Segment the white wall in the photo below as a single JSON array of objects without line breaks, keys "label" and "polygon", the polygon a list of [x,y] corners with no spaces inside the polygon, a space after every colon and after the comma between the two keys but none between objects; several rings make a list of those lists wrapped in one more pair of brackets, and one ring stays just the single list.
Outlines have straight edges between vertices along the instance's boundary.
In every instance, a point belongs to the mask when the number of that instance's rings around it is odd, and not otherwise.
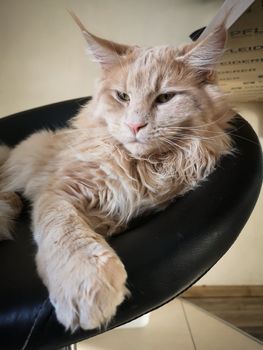
[{"label": "white wall", "polygon": [[[163,44],[167,43],[176,44],[188,41],[188,35],[194,30],[208,23],[223,1],[186,0],[55,0],[0,0],[0,117],[23,110],[58,101],[92,94],[93,81],[99,74],[97,66],[89,61],[84,52],[84,41],[78,29],[68,14],[66,9],[71,9],[76,12],[91,31],[107,38],[125,43],[131,43],[144,45]],[[263,284],[263,275],[261,271],[263,241],[262,228],[263,224],[262,213],[263,206],[262,196],[250,220],[237,242],[220,262],[201,280],[198,284]],[[251,104],[246,111],[242,105],[244,115],[254,123],[257,131],[259,118],[263,118],[261,105],[252,111]]]},{"label": "white wall", "polygon": [[57,101],[92,94],[94,80],[98,75],[97,67],[84,53],[84,41],[79,30],[66,10],[71,9],[75,11],[91,31],[105,37],[120,42],[146,45],[172,43],[177,44],[188,40],[188,36],[193,30],[202,26],[209,21],[222,1],[165,0],[22,0],[0,0],[0,117],[11,113]]}]

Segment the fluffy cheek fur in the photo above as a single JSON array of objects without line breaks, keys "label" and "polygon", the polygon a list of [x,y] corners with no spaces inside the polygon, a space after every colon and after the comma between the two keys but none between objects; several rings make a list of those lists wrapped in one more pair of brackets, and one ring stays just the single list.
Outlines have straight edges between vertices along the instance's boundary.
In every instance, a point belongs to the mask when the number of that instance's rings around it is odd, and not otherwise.
[{"label": "fluffy cheek fur", "polygon": [[192,124],[192,120],[199,118],[200,111],[197,110],[195,106],[195,102],[190,92],[183,92],[174,97],[171,101],[163,105],[158,106],[156,114],[155,127],[156,132],[157,130],[157,136],[172,136],[173,134],[177,134],[180,127],[186,125],[188,126]]},{"label": "fluffy cheek fur", "polygon": [[187,141],[194,138],[199,139],[207,139],[207,135],[212,136],[213,132],[213,124],[215,128],[220,127],[224,128],[227,127],[225,120],[226,105],[220,89],[216,85],[208,84],[203,86],[194,86],[190,89],[181,93],[177,96],[169,103],[160,106],[156,119],[156,126],[157,134],[160,140],[173,139],[176,147],[176,141],[181,140]]}]

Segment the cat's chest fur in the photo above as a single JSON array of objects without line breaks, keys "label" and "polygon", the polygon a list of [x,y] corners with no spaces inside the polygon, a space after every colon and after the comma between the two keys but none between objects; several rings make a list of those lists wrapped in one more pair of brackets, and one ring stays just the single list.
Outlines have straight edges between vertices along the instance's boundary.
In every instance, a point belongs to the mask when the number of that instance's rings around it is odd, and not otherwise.
[{"label": "cat's chest fur", "polygon": [[164,176],[162,173],[162,166],[158,166],[142,161],[126,159],[117,155],[109,154],[99,159],[79,160],[72,163],[68,168],[63,170],[63,177],[61,182],[63,185],[63,189],[67,194],[76,199],[76,202],[83,214],[88,217],[90,223],[96,231],[105,234],[111,234],[123,228],[131,219],[148,210],[159,208],[168,201],[172,197],[175,186],[170,186],[174,180],[171,175]]}]

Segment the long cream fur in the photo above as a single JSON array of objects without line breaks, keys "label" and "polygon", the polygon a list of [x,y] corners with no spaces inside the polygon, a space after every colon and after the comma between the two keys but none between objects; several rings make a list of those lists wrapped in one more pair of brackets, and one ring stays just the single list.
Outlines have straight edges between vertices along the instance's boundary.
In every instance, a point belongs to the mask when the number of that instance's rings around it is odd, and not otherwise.
[{"label": "long cream fur", "polygon": [[[15,220],[20,212],[21,208],[22,208],[22,204],[19,197],[15,193],[1,192],[0,190],[0,239],[4,240],[5,239],[13,239],[11,234],[14,228]],[[0,145],[0,175],[1,173],[1,165],[7,160],[10,153],[10,148],[5,145]]]},{"label": "long cream fur", "polygon": [[[75,18],[87,41],[89,50],[102,67],[102,75],[91,102],[82,108],[69,127],[55,132],[43,131],[34,134],[10,151],[2,147],[2,165],[0,175],[0,221],[2,238],[11,237],[7,219],[15,217],[20,209],[19,199],[13,192],[19,191],[32,202],[32,217],[34,237],[38,247],[36,261],[39,274],[47,287],[59,321],[67,328],[74,330],[78,327],[89,329],[101,326],[115,314],[117,306],[123,301],[128,292],[125,286],[127,276],[124,266],[105,238],[124,229],[132,218],[147,211],[159,210],[167,206],[173,198],[194,188],[213,171],[220,157],[231,151],[231,142],[228,132],[229,110],[223,95],[217,85],[215,71],[215,64],[224,45],[226,31],[222,28],[201,42],[177,48],[170,46],[142,48],[118,44],[101,39],[89,33],[75,16]],[[157,103],[159,95],[175,93],[166,103]],[[120,100],[116,90],[128,94],[129,100]],[[136,135],[130,126],[143,125]]]}]

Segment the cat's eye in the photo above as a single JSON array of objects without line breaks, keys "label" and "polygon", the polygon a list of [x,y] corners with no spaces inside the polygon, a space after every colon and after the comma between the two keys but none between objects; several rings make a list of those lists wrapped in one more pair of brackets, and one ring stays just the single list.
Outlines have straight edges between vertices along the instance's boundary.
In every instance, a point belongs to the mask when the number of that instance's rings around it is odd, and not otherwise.
[{"label": "cat's eye", "polygon": [[123,92],[117,91],[116,90],[116,95],[119,100],[123,102],[129,102],[130,100],[130,99],[129,95]]},{"label": "cat's eye", "polygon": [[155,100],[155,103],[160,104],[166,103],[167,102],[171,100],[176,94],[176,92],[167,92],[169,93],[164,93],[159,95]]}]

